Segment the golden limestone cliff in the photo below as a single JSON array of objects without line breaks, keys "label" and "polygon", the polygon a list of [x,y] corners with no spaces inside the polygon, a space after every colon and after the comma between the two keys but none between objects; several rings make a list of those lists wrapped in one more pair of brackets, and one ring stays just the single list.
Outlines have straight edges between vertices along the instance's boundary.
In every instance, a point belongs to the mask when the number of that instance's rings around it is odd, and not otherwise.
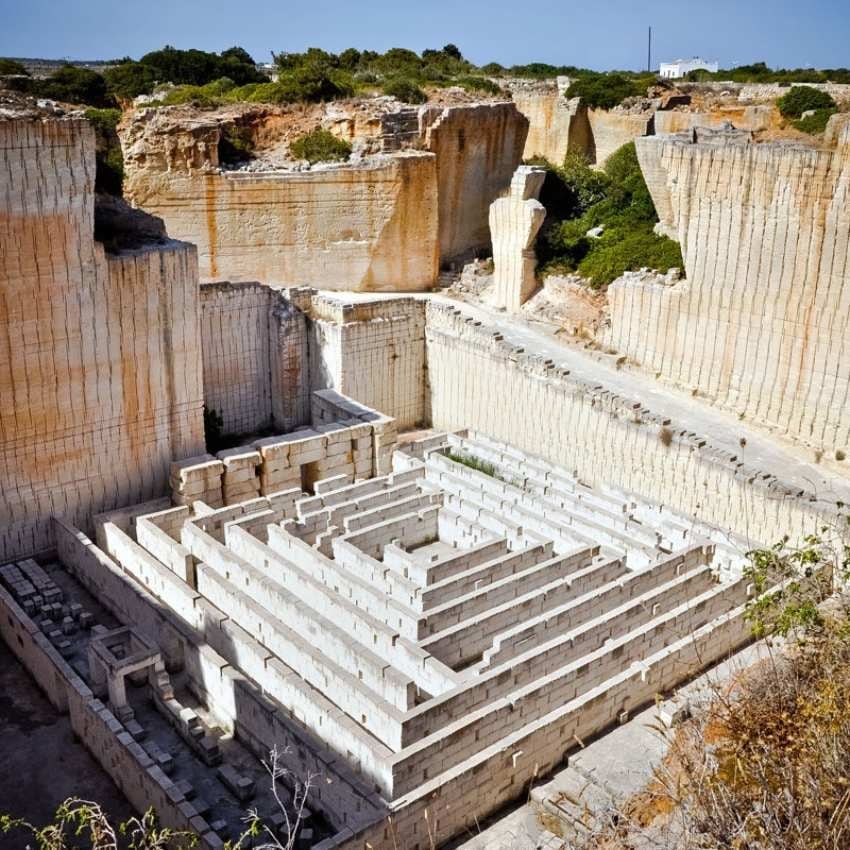
[{"label": "golden limestone cliff", "polygon": [[127,176],[125,191],[133,203],[163,218],[173,236],[193,241],[198,247],[201,280],[253,280],[292,285],[307,283],[330,289],[381,290],[419,290],[430,286],[437,273],[437,213],[435,160],[431,154],[415,152],[376,157],[362,163],[307,171],[281,170],[257,172],[219,169],[218,149],[221,131],[214,122],[167,122],[156,110],[148,110],[122,130]]},{"label": "golden limestone cliff", "polygon": [[[264,131],[268,116],[251,128],[257,144],[256,160],[245,167],[221,167],[220,150],[228,116],[148,108],[129,115],[120,129],[126,171],[125,194],[134,204],[163,218],[171,234],[197,244],[201,280],[255,280],[286,285],[307,284],[330,290],[415,291],[432,287],[441,264],[489,248],[487,217],[490,203],[507,187],[522,154],[528,122],[511,102],[454,106],[427,105],[360,122],[354,155],[345,163],[305,165],[288,159],[288,140],[261,138],[281,133],[280,127]],[[294,109],[289,125],[306,128],[302,115]],[[344,124],[342,106],[336,124]]]},{"label": "golden limestone cliff", "polygon": [[49,547],[51,514],[84,524],[92,512],[165,492],[170,460],[203,450],[202,388],[196,252],[192,246],[162,238],[109,254],[95,238],[95,136],[85,120],[0,120],[0,332],[0,360],[9,365],[0,372],[0,560]]},{"label": "golden limestone cliff", "polygon": [[850,287],[848,283],[848,248],[850,244],[850,131],[836,116],[820,149],[791,144],[752,144],[749,134],[705,132],[637,140],[638,156],[661,221],[659,229],[681,242],[687,279],[667,285],[627,275],[608,289],[611,323],[609,344],[655,374],[745,418],[820,450],[844,451],[850,440]]}]

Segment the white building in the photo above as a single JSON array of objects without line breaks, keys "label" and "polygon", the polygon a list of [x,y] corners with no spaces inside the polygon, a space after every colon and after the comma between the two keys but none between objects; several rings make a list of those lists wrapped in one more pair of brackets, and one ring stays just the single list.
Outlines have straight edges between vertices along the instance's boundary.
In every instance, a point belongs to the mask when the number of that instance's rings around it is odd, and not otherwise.
[{"label": "white building", "polygon": [[695,57],[690,59],[678,59],[669,63],[661,63],[660,68],[660,75],[662,78],[675,79],[683,77],[689,72],[695,70],[706,70],[713,73],[717,72],[719,67],[717,62],[710,62],[699,57]]}]

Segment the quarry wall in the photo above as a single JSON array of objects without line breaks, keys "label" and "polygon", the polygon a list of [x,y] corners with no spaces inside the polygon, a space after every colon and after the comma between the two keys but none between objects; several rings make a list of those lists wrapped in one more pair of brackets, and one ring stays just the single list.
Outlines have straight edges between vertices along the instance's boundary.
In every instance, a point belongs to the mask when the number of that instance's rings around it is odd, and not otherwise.
[{"label": "quarry wall", "polygon": [[425,302],[408,299],[394,299],[375,303],[347,304],[335,299],[317,296],[312,299],[310,310],[310,383],[313,388],[331,388],[397,420],[400,428],[412,427],[426,420],[427,369],[425,359]]},{"label": "quarry wall", "polygon": [[665,422],[635,402],[570,376],[543,359],[514,348],[492,327],[480,325],[448,306],[431,302],[427,309],[426,343],[430,386],[430,414],[434,427],[449,430],[470,427],[571,469],[575,475],[592,486],[608,485],[640,493],[647,498],[670,506],[698,520],[725,527],[744,537],[770,543],[787,533],[793,538],[813,531],[831,508],[784,486],[775,476],[748,466],[742,458],[709,446],[700,436],[670,433],[669,445],[659,437]]},{"label": "quarry wall", "polygon": [[581,106],[578,99],[566,100],[562,86],[555,84],[536,83],[532,84],[525,81],[517,81],[510,85],[514,102],[519,110],[530,122],[523,154],[523,160],[538,156],[542,156],[552,163],[560,165],[564,160],[569,149],[585,149],[589,147],[589,126],[585,120],[586,112]]},{"label": "quarry wall", "polygon": [[410,427],[425,420],[427,386],[424,337],[425,303],[404,297],[376,302],[348,303],[339,297],[325,297],[308,288],[283,289],[254,282],[236,283],[210,283],[200,286],[201,336],[203,353],[204,403],[222,417],[225,435],[250,434],[269,429],[282,433],[311,422],[311,393],[318,389],[334,389],[398,420],[401,427]]},{"label": "quarry wall", "polygon": [[724,144],[660,137],[638,141],[638,154],[664,230],[681,243],[687,278],[670,287],[626,278],[608,288],[611,324],[609,344],[644,367],[718,405],[791,438],[825,451],[845,450],[850,440],[850,291],[847,286],[848,245],[850,241],[850,156],[845,135],[835,149],[817,149],[771,144]]},{"label": "quarry wall", "polygon": [[514,171],[521,161],[528,131],[529,122],[512,101],[443,108],[423,108],[420,119],[424,146],[436,155],[439,208],[439,250],[441,263],[466,259],[490,247],[490,237],[488,223],[489,206],[509,185]]},{"label": "quarry wall", "polygon": [[307,318],[290,300],[286,291],[254,282],[239,283],[207,283],[200,287],[201,334],[203,351],[204,399],[207,407],[221,415],[225,434],[249,434],[273,427],[280,431],[287,431],[310,421],[310,405]]},{"label": "quarry wall", "polygon": [[600,109],[587,109],[587,119],[589,123],[592,142],[592,150],[591,161],[601,166],[616,150],[635,139],[652,133],[654,112],[631,113]]},{"label": "quarry wall", "polygon": [[241,173],[214,169],[179,171],[135,168],[130,160],[125,194],[133,203],[163,218],[171,234],[197,244],[201,280],[252,280],[289,285],[308,284],[327,289],[413,291],[430,287],[436,276],[438,259],[436,174],[434,157],[426,153],[399,153],[362,164],[302,172]]},{"label": "quarry wall", "polygon": [[762,131],[781,124],[781,116],[777,107],[773,104],[756,104],[713,108],[711,111],[698,112],[674,110],[658,110],[654,116],[654,130],[656,135],[662,135],[683,132],[697,127],[710,128],[720,128],[729,123],[739,130]]},{"label": "quarry wall", "polygon": [[193,246],[171,241],[110,255],[94,239],[95,131],[83,120],[0,120],[0,346],[6,366],[0,374],[0,561],[51,546],[50,515],[59,515],[84,524],[90,512],[137,501],[165,491],[170,460],[197,453],[203,446],[203,400],[196,256]]}]

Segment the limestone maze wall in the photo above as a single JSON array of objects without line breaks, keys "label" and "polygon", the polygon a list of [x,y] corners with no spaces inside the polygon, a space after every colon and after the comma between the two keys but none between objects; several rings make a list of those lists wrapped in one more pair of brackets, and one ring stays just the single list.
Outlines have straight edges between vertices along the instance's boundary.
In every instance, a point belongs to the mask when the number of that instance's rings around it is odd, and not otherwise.
[{"label": "limestone maze wall", "polygon": [[521,161],[528,131],[528,121],[512,102],[423,109],[420,120],[424,125],[424,146],[436,155],[439,207],[439,249],[441,263],[468,258],[490,246],[488,221],[489,206],[509,185],[514,171]]},{"label": "limestone maze wall", "polygon": [[174,241],[108,256],[94,238],[94,131],[82,120],[0,120],[0,351],[0,560],[50,546],[49,516],[58,515],[85,526],[91,512],[165,492],[170,460],[197,453],[203,447],[202,390],[196,259],[194,247]]},{"label": "limestone maze wall", "polygon": [[834,150],[763,144],[721,144],[660,137],[638,141],[639,158],[664,229],[681,242],[687,278],[671,287],[622,280],[608,288],[611,322],[609,344],[642,366],[724,408],[796,440],[826,451],[845,450],[850,440],[850,290],[847,267],[850,232],[850,154],[845,143]]},{"label": "limestone maze wall", "polygon": [[363,164],[298,172],[243,173],[218,171],[207,157],[210,143],[205,140],[202,151],[184,155],[164,166],[147,160],[150,145],[130,144],[125,134],[124,147],[128,153],[125,194],[135,204],[164,219],[171,235],[197,244],[201,280],[261,281],[292,286],[307,284],[327,289],[413,291],[430,287],[436,277],[438,260],[436,167],[434,157],[426,153],[403,153],[380,157]]},{"label": "limestone maze wall", "polygon": [[641,492],[644,497],[671,506],[696,519],[728,528],[740,535],[771,543],[787,533],[793,538],[813,532],[826,516],[834,518],[834,504],[785,486],[776,476],[751,467],[729,452],[713,448],[697,435],[675,434],[669,446],[659,439],[659,431],[666,423],[640,404],[575,378],[542,359],[523,352],[503,340],[495,327],[481,326],[446,305],[430,303],[427,312],[426,341],[430,388],[430,414],[434,427],[449,429],[470,427],[566,467],[591,486],[605,484]]},{"label": "limestone maze wall", "polygon": [[[748,638],[743,605],[751,591],[741,573],[740,539],[623,492],[591,488],[565,470],[481,433],[431,435],[392,455],[392,471],[355,481],[336,475],[315,483],[315,496],[293,490],[216,509],[175,509],[148,514],[137,505],[134,529],[125,512],[98,520],[99,552],[64,533],[62,555],[92,569],[121,570],[131,585],[156,598],[170,621],[184,621],[179,634],[203,638],[235,675],[256,684],[293,729],[302,726],[306,745],[293,748],[303,762],[313,757],[317,742],[342,777],[355,771],[382,799],[357,799],[350,784],[336,790],[346,808],[334,813],[339,832],[316,847],[423,850],[440,845],[501,805],[524,794],[529,782],[551,770],[578,741],[603,729],[624,711],[632,712]],[[204,687],[210,705],[229,711],[233,696],[212,677]],[[170,563],[188,552],[196,564],[193,576],[176,575]],[[148,522],[162,528],[165,546],[140,532]],[[489,475],[461,461],[465,455],[493,465]],[[341,400],[325,393],[316,407],[332,411]],[[193,665],[197,647],[183,647],[184,665]],[[321,805],[335,802],[333,784]]]}]

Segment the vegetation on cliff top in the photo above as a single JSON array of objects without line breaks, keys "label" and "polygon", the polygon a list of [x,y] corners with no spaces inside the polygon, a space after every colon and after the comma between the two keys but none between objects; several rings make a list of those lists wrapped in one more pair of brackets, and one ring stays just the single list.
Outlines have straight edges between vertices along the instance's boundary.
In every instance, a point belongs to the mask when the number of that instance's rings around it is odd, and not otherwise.
[{"label": "vegetation on cliff top", "polygon": [[719,70],[715,74],[704,70],[690,71],[684,80],[694,82],[729,81],[741,83],[777,83],[781,84],[800,83],[850,83],[850,68],[826,69],[801,68],[793,69],[771,69],[764,61]]},{"label": "vegetation on cliff top", "polygon": [[352,149],[349,143],[335,136],[326,129],[317,129],[291,142],[290,153],[295,159],[305,159],[312,164],[319,162],[339,162],[346,161],[351,153]]},{"label": "vegetation on cliff top", "polygon": [[9,58],[0,57],[0,76],[5,75],[16,75],[29,76],[29,75],[24,65],[17,61]]},{"label": "vegetation on cliff top", "polygon": [[96,135],[96,172],[95,187],[97,192],[121,196],[124,172],[122,151],[116,129],[122,113],[117,109],[104,109],[90,108],[85,111],[85,117],[93,124]]},{"label": "vegetation on cliff top", "polygon": [[838,111],[837,105],[834,100],[827,92],[804,85],[792,87],[786,94],[776,102],[782,116],[791,120],[791,124],[799,130],[811,134],[818,134],[824,131],[830,117]]},{"label": "vegetation on cliff top", "polygon": [[630,75],[619,73],[604,74],[600,73],[583,72],[572,81],[566,93],[567,98],[580,97],[585,104],[593,108],[612,109],[628,98],[646,96],[647,90],[656,80],[655,74]]},{"label": "vegetation on cliff top", "polygon": [[[579,273],[597,287],[610,283],[624,272],[646,267],[663,273],[674,267],[683,268],[683,262],[679,244],[652,231],[658,218],[638,162],[634,143],[629,143],[610,156],[602,170],[593,170],[580,153],[569,154],[561,168],[542,160],[537,161],[548,169],[540,200],[547,209],[547,220],[538,237],[536,247],[542,273]],[[601,228],[597,237],[586,234],[595,228]]]}]

